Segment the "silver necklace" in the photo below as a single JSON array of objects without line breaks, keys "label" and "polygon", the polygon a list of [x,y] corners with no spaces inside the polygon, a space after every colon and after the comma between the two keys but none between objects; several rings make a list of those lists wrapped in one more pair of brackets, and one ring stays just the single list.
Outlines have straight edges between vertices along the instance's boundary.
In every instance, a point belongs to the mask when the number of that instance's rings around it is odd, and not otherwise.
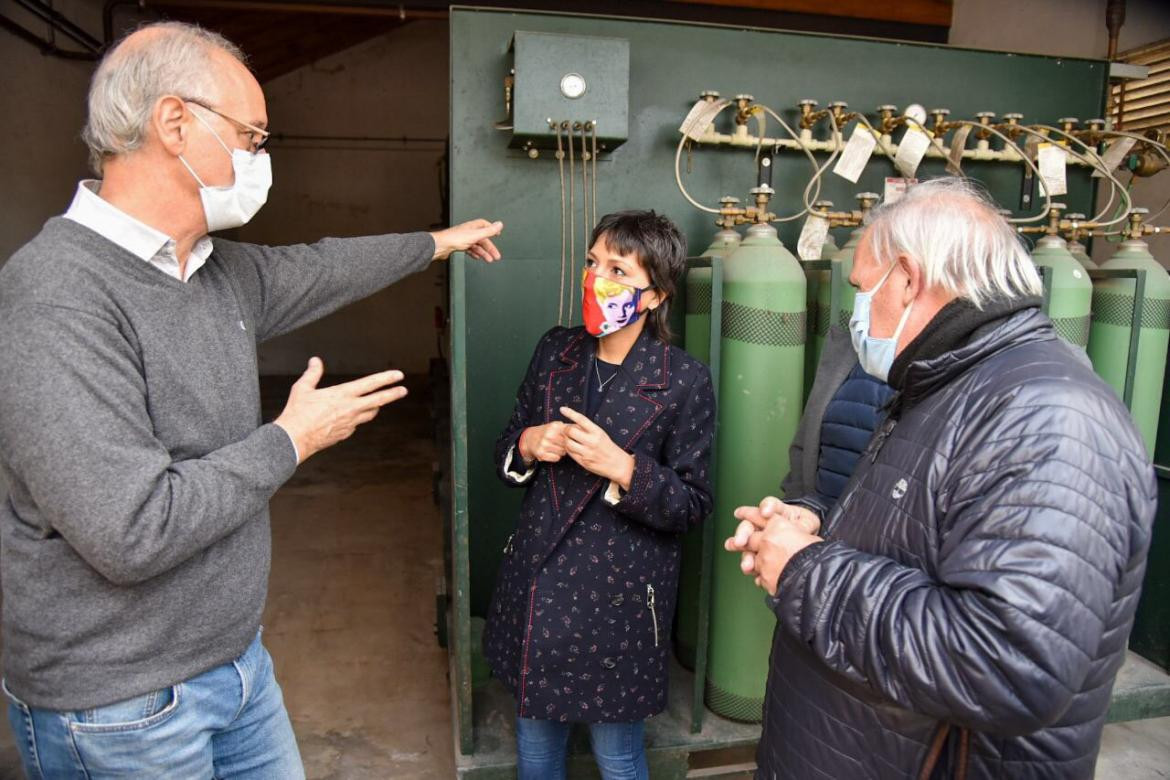
[{"label": "silver necklace", "polygon": [[595,372],[598,382],[598,392],[604,392],[606,386],[616,378],[618,372],[616,368],[612,376],[605,380],[602,381],[598,365],[598,361],[595,360],[594,364]]}]

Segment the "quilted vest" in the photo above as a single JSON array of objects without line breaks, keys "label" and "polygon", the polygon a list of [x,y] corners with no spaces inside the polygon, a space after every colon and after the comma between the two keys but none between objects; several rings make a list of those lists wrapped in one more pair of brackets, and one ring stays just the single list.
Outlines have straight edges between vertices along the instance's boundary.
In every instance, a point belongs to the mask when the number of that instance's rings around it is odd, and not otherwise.
[{"label": "quilted vest", "polygon": [[874,431],[884,416],[882,409],[894,392],[890,386],[866,373],[858,363],[843,382],[826,408],[822,423],[815,487],[817,493],[830,508],[836,503],[854,470],[855,464],[871,438]]}]

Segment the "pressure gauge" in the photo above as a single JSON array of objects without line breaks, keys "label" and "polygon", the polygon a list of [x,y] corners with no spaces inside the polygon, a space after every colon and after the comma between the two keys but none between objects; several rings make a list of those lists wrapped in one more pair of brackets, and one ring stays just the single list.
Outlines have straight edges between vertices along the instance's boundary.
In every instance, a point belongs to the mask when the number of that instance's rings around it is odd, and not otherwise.
[{"label": "pressure gauge", "polygon": [[562,77],[560,84],[560,90],[565,97],[571,99],[576,99],[581,97],[587,90],[587,83],[583,76],[575,72],[570,72]]}]

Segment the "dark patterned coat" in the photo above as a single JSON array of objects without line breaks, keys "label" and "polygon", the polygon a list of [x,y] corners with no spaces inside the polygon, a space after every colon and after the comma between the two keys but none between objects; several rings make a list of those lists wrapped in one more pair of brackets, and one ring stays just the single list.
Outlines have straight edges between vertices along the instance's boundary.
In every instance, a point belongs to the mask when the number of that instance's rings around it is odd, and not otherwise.
[{"label": "dark patterned coat", "polygon": [[516,531],[505,549],[485,629],[484,650],[494,674],[515,694],[522,717],[577,722],[631,722],[662,712],[667,700],[669,639],[676,598],[682,533],[705,517],[711,509],[709,457],[715,422],[715,403],[708,368],[678,348],[663,344],[644,330],[620,368],[594,419],[614,441],[635,456],[635,471],[629,492],[620,496],[616,486],[582,469],[567,455],[556,464],[540,463],[527,473],[515,446],[524,428],[561,420],[560,406],[584,410],[585,380],[592,375],[597,341],[580,328],[555,328],[541,338],[518,394],[512,418],[496,444],[497,470],[507,484],[527,486]]}]

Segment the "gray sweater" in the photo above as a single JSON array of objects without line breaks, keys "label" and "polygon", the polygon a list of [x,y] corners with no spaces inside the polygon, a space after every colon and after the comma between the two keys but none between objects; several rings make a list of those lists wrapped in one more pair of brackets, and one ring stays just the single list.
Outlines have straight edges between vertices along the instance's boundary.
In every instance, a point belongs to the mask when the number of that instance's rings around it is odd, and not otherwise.
[{"label": "gray sweater", "polygon": [[0,505],[0,569],[2,573],[4,674],[10,691],[35,707],[76,710],[99,706],[177,683],[239,656],[255,636],[264,604],[270,563],[269,498],[296,468],[294,449],[284,430],[260,420],[256,343],[292,330],[429,265],[435,246],[427,233],[320,241],[312,246],[264,247],[215,239],[211,259],[184,284],[74,222],[55,217],[0,270],[0,468],[10,492]]}]

